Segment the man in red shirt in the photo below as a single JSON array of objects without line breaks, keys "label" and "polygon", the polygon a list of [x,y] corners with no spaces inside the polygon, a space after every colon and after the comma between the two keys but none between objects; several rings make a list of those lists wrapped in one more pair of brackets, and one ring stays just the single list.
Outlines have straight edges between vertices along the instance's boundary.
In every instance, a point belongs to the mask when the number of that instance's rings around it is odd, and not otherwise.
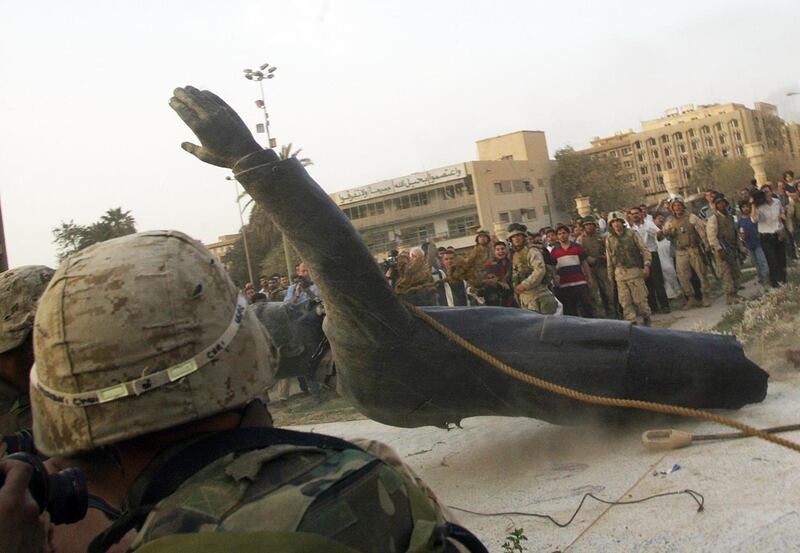
[{"label": "man in red shirt", "polygon": [[570,240],[570,228],[560,223],[556,229],[558,243],[549,254],[556,265],[556,295],[563,305],[564,315],[583,316],[590,318],[594,318],[593,299],[589,287],[594,285],[592,275],[587,260],[587,255],[583,247]]}]

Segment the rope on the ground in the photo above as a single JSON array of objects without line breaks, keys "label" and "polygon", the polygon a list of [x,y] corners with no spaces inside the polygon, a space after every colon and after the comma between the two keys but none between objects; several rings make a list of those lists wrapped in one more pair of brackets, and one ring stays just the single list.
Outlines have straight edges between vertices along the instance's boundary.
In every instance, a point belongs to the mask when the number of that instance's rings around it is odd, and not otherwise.
[{"label": "rope on the ground", "polygon": [[697,419],[716,423],[734,428],[748,435],[760,438],[800,453],[800,444],[799,444],[732,419],[697,409],[639,400],[603,397],[582,392],[549,382],[515,369],[457,334],[415,305],[405,304],[412,313],[459,346],[511,377],[549,392],[589,404],[648,411]]}]

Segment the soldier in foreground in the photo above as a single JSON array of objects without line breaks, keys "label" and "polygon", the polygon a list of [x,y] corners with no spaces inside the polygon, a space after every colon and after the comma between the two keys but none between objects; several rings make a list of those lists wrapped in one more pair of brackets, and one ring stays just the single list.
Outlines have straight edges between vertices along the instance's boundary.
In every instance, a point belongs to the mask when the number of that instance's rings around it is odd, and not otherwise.
[{"label": "soldier in foreground", "polygon": [[612,212],[608,218],[610,233],[606,241],[606,250],[608,278],[616,283],[620,305],[622,306],[624,319],[633,322],[637,321],[637,312],[642,317],[643,326],[650,326],[650,317],[651,313],[648,301],[648,292],[645,282],[651,266],[651,254],[644,244],[639,234],[635,230],[625,228],[623,215],[619,212]]},{"label": "soldier in foreground", "polygon": [[613,284],[613,277],[609,278],[608,273],[606,251],[606,240],[597,230],[597,222],[594,216],[590,215],[583,218],[583,234],[575,241],[586,250],[588,263],[599,295],[600,305],[608,318],[618,318],[616,303],[614,299]]},{"label": "soldier in foreground", "polygon": [[518,303],[521,308],[547,315],[554,314],[557,308],[555,298],[546,283],[548,273],[542,253],[536,248],[527,245],[526,226],[513,222],[508,228],[508,237],[512,247],[512,282]]},{"label": "soldier in foreground", "polygon": [[34,361],[32,330],[37,303],[53,274],[53,270],[44,266],[22,266],[0,273],[0,344],[0,436],[10,435],[20,430],[31,428],[30,408],[28,395],[29,373]]},{"label": "soldier in foreground", "polygon": [[676,270],[679,282],[687,299],[684,308],[697,307],[697,302],[694,297],[694,290],[692,286],[692,271],[696,274],[699,280],[702,294],[702,304],[705,308],[711,305],[709,287],[706,272],[706,265],[701,248],[707,249],[707,238],[704,224],[702,219],[687,211],[683,198],[675,197],[670,204],[673,217],[669,222],[665,231],[666,236],[671,239],[676,249]]},{"label": "soldier in foreground", "polygon": [[729,211],[729,203],[723,194],[719,194],[714,198],[715,210],[708,218],[706,226],[709,245],[715,255],[716,263],[722,282],[728,306],[737,303],[739,299],[737,292],[740,278],[739,257],[739,242],[736,222],[734,221],[733,216]]},{"label": "soldier in foreground", "polygon": [[[363,442],[359,445],[336,438],[269,428],[267,407],[257,398],[274,379],[275,349],[268,334],[215,257],[196,240],[176,231],[156,231],[126,236],[89,247],[65,260],[40,302],[35,328],[37,364],[30,377],[36,447],[62,464],[75,463],[89,475],[89,489],[112,507],[124,509],[121,517],[90,544],[90,553],[105,551],[133,529],[139,531],[131,547],[142,551],[211,550],[331,551],[335,552],[380,551],[466,551],[458,540],[470,543],[472,551],[485,551],[475,537],[447,521],[432,492],[384,445]],[[231,533],[222,540],[208,534],[212,532]]]}]

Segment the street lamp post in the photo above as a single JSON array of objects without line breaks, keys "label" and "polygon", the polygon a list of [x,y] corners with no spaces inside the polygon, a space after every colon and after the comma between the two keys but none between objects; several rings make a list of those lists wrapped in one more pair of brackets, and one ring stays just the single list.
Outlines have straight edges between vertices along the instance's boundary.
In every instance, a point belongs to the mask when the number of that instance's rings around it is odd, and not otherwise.
[{"label": "street lamp post", "polygon": [[225,179],[233,182],[236,195],[237,210],[239,214],[240,222],[240,232],[244,248],[248,274],[250,283],[252,283],[255,288],[256,285],[252,269],[252,266],[243,218],[243,211],[241,207],[239,190],[238,189],[238,184],[234,177],[230,176],[226,176]]},{"label": "street lamp post", "polygon": [[[267,136],[267,148],[276,148],[277,142],[271,137],[269,115],[266,107],[263,81],[274,78],[277,67],[271,66],[267,63],[263,63],[258,70],[244,69],[244,75],[247,80],[258,82],[262,99],[256,101],[256,106],[262,110],[264,118],[265,132]],[[290,247],[284,234],[282,234],[282,242],[287,272],[287,276],[291,277],[293,274],[293,269],[291,260]]]},{"label": "street lamp post", "polygon": [[256,102],[257,107],[261,108],[264,118],[265,132],[267,136],[267,148],[274,148],[276,144],[271,137],[269,117],[266,107],[263,83],[264,79],[270,79],[274,78],[277,68],[266,63],[260,66],[259,70],[245,69],[244,74],[245,78],[252,81],[258,82],[261,95],[261,100]]}]

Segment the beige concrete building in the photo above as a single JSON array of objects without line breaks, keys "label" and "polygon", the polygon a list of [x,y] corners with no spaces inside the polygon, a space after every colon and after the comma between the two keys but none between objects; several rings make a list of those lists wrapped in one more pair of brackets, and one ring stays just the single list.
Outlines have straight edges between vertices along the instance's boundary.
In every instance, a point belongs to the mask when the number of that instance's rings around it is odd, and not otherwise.
[{"label": "beige concrete building", "polygon": [[704,105],[696,107],[692,105],[667,110],[664,117],[642,122],[642,130],[619,132],[610,137],[592,139],[590,148],[579,151],[587,155],[618,158],[624,170],[627,183],[638,185],[648,195],[661,195],[665,194],[664,175],[668,172],[675,176],[684,194],[696,192],[688,189],[689,179],[695,164],[703,155],[710,152],[723,157],[747,159],[745,144],[759,143],[766,152],[784,151],[792,160],[800,160],[800,124],[783,122],[778,115],[776,106],[758,101],[752,109],[737,103]]},{"label": "beige concrete building", "polygon": [[452,246],[458,249],[469,247],[474,243],[474,232],[479,228],[491,230],[504,227],[511,222],[523,222],[533,230],[560,221],[558,214],[550,212],[552,194],[551,185],[555,162],[550,160],[544,133],[540,131],[519,131],[478,141],[478,160],[463,162],[330,194],[363,236],[368,246],[377,257],[385,256],[391,249],[406,249],[432,239],[438,246]]},{"label": "beige concrete building", "polygon": [[[241,239],[241,234],[237,233],[237,234],[222,235],[218,237],[218,241],[210,244],[206,244],[206,246],[218,259],[222,260],[227,252]],[[226,269],[230,269],[229,264],[223,263]]]}]

